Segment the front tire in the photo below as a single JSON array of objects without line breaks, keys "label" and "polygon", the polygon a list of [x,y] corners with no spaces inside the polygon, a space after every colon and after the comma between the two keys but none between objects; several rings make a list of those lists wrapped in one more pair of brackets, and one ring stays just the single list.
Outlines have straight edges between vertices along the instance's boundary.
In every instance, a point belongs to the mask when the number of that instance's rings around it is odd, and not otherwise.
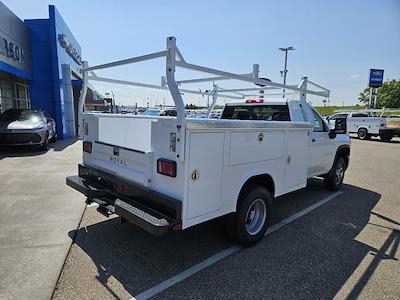
[{"label": "front tire", "polygon": [[48,134],[46,134],[44,142],[41,144],[41,149],[45,151],[49,150],[49,143]]},{"label": "front tire", "polygon": [[272,196],[266,188],[256,185],[252,185],[247,188],[246,192],[241,195],[238,201],[237,211],[228,216],[227,225],[227,230],[230,237],[235,241],[246,247],[252,246],[259,242],[263,237],[270,223],[272,204]]},{"label": "front tire", "polygon": [[324,177],[324,184],[326,188],[326,189],[330,190],[335,191],[340,189],[343,183],[343,181],[346,169],[346,164],[343,158],[342,157],[338,157],[335,162],[333,167],[329,173]]},{"label": "front tire", "polygon": [[57,136],[55,133],[52,138],[50,140],[51,143],[53,143],[57,142]]},{"label": "front tire", "polygon": [[363,128],[360,128],[357,133],[359,139],[362,140],[366,140],[370,139],[370,135],[368,133],[367,129]]}]

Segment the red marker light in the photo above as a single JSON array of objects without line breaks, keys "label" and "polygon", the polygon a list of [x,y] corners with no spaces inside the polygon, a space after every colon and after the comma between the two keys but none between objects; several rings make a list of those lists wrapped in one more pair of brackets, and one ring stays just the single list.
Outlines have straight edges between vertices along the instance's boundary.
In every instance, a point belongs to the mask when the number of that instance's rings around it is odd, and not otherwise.
[{"label": "red marker light", "polygon": [[157,162],[157,171],[160,175],[161,174],[172,177],[176,177],[176,162],[171,160],[165,159],[158,159]]},{"label": "red marker light", "polygon": [[83,144],[83,151],[89,153],[93,152],[92,151],[92,142],[84,141]]},{"label": "red marker light", "polygon": [[173,230],[176,231],[181,231],[182,229],[182,224],[181,223],[177,223],[179,224],[175,224],[173,227]]}]

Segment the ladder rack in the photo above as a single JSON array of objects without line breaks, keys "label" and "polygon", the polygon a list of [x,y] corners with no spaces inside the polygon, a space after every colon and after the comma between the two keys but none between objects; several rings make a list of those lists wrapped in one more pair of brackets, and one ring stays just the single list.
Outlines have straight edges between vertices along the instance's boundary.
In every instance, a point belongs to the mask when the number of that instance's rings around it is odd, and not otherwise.
[{"label": "ladder rack", "polygon": [[[83,78],[83,84],[78,106],[79,130],[80,136],[82,136],[83,122],[84,101],[87,93],[88,80],[98,81],[162,90],[169,90],[176,107],[177,113],[176,121],[177,135],[177,157],[183,160],[184,156],[185,107],[181,93],[185,93],[212,96],[213,101],[207,112],[210,113],[216,104],[217,98],[222,97],[230,99],[243,99],[254,96],[256,91],[276,90],[283,89],[292,91],[300,94],[300,101],[306,101],[306,94],[310,94],[323,97],[329,97],[329,90],[308,80],[307,77],[303,77],[299,85],[287,85],[266,80],[258,77],[259,69],[259,65],[255,64],[251,73],[243,74],[238,74],[193,64],[187,62],[176,45],[176,37],[168,37],[166,50],[144,55],[94,66],[89,66],[86,60],[83,63],[83,67],[80,71]],[[152,84],[135,82],[102,77],[98,77],[93,71],[97,70],[109,68],[151,60],[165,57],[166,62],[165,69],[165,76],[162,76],[160,86]],[[213,82],[224,80],[235,80],[252,85],[246,87],[231,89],[224,89],[213,83],[213,87],[209,92],[180,88],[184,84],[200,82]],[[176,68],[183,68],[210,74],[212,77],[199,78],[176,81],[175,76]],[[308,85],[313,86],[319,90],[312,90],[308,89]]]}]

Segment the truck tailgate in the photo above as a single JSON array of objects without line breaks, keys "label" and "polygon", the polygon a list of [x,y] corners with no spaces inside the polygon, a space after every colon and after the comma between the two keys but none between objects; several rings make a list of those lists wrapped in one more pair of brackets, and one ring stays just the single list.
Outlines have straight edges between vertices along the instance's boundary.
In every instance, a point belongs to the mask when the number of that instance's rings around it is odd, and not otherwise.
[{"label": "truck tailgate", "polygon": [[151,181],[152,152],[147,152],[123,147],[105,143],[98,141],[94,141],[92,148],[92,152],[89,159],[85,159],[85,163],[114,174],[140,185],[149,186]]}]

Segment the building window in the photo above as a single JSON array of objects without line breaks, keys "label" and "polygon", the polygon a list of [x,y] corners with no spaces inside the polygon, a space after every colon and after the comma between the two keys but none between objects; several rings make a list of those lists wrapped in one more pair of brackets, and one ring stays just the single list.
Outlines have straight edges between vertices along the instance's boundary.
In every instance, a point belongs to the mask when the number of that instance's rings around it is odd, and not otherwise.
[{"label": "building window", "polygon": [[13,108],[27,109],[31,107],[30,103],[29,90],[28,82],[22,79],[9,75],[6,73],[0,72],[0,113]]}]

